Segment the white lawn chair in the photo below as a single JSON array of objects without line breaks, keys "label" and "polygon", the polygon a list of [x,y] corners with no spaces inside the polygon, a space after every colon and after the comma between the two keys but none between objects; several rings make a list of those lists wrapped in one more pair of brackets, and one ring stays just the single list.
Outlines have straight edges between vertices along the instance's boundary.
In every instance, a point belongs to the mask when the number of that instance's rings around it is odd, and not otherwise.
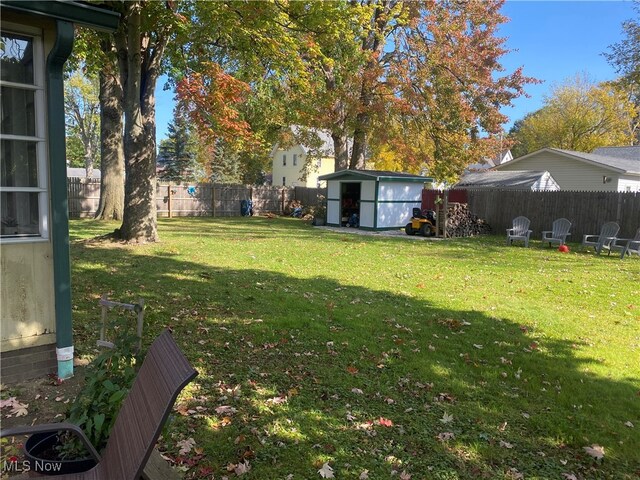
[{"label": "white lawn chair", "polygon": [[609,253],[610,254],[612,250],[620,251],[621,252],[620,256],[622,260],[626,254],[630,256],[635,253],[636,255],[640,256],[640,229],[639,227],[633,239],[616,238],[610,246]]},{"label": "white lawn chair", "polygon": [[571,222],[565,218],[559,218],[553,222],[552,227],[552,231],[542,231],[542,242],[549,242],[549,246],[551,246],[551,243],[558,243],[562,245],[566,243],[566,237],[570,235],[569,230],[571,226]]},{"label": "white lawn chair", "polygon": [[587,248],[590,246],[594,247],[596,253],[600,254],[603,249],[610,250],[611,245],[614,243],[617,234],[620,228],[616,222],[606,222],[601,229],[600,234],[596,235],[584,235],[583,237],[582,246]]},{"label": "white lawn chair", "polygon": [[530,220],[526,217],[520,216],[513,219],[513,227],[507,230],[507,239],[506,241],[507,245],[512,245],[513,240],[520,240],[524,241],[525,247],[528,247],[530,234],[532,233],[532,230],[529,230]]}]

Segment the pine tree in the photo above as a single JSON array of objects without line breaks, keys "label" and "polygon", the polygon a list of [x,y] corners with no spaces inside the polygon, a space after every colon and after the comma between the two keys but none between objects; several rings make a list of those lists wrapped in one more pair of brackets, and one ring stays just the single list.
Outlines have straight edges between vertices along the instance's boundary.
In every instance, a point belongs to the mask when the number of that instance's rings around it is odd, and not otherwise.
[{"label": "pine tree", "polygon": [[173,121],[168,127],[168,138],[162,140],[160,144],[158,158],[158,165],[161,169],[160,175],[163,180],[174,181],[193,181],[195,168],[197,144],[195,140],[194,135],[183,115],[175,108]]}]

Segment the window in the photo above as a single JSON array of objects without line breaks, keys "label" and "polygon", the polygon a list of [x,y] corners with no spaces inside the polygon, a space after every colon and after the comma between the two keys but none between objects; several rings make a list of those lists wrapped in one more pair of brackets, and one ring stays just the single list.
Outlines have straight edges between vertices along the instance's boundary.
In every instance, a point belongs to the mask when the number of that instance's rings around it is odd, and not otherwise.
[{"label": "window", "polygon": [[286,186],[286,177],[283,177],[282,180],[282,185],[285,186]]},{"label": "window", "polygon": [[46,165],[44,82],[42,41],[39,36],[14,33],[2,29],[0,47],[0,87],[1,91],[0,110],[1,125],[0,134],[0,237],[3,241],[40,238],[48,238],[48,203]]},{"label": "window", "polygon": [[282,156],[283,162],[283,166],[286,166],[287,164],[286,154],[283,154],[283,158]]},{"label": "window", "polygon": [[297,166],[297,154],[293,154],[293,165],[296,166]]}]

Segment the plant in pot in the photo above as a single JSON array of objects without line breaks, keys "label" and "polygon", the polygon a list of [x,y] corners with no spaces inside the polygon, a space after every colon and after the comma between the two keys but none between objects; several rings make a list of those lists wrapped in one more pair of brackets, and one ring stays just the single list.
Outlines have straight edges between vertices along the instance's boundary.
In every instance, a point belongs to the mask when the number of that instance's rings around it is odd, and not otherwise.
[{"label": "plant in pot", "polygon": [[313,207],[313,211],[312,215],[313,215],[312,225],[317,226],[321,226],[325,224],[327,211],[326,210],[326,198],[322,195],[318,195],[318,203]]},{"label": "plant in pot", "polygon": [[[123,400],[134,381],[136,374],[136,366],[142,358],[141,354],[138,350],[138,337],[128,331],[123,324],[123,319],[118,319],[114,328],[114,348],[107,349],[94,358],[86,368],[83,387],[68,408],[65,420],[81,428],[97,451],[101,452],[104,448]],[[95,461],[91,458],[79,439],[71,432],[55,433],[38,433],[31,435],[24,445],[26,459],[30,461],[30,465],[39,473],[52,474],[76,473],[87,470],[95,465]]]}]

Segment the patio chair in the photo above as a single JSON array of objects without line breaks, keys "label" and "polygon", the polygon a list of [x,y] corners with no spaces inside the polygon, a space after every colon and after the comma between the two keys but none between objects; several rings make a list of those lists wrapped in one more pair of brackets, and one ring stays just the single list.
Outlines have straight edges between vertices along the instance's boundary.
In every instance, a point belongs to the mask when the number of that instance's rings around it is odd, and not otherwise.
[{"label": "patio chair", "polygon": [[616,238],[610,246],[609,253],[610,254],[612,250],[620,251],[620,257],[622,260],[626,254],[630,256],[635,253],[640,257],[640,228],[638,228],[635,235],[632,239]]},{"label": "patio chair", "polygon": [[[32,434],[42,432],[72,431],[78,436],[97,463],[95,467],[85,472],[63,475],[56,477],[65,480],[75,479],[90,480],[136,480],[142,477],[147,478],[145,467],[151,455],[162,428],[179,393],[197,374],[179,349],[169,332],[165,331],[154,341],[147,354],[130,390],[121,407],[102,456],[100,456],[79,427],[69,423],[57,423],[11,428],[0,432],[1,437]],[[24,478],[31,478],[34,472],[29,472],[29,476]]]},{"label": "patio chair", "polygon": [[532,230],[529,230],[530,221],[527,217],[519,216],[514,219],[512,228],[507,229],[507,245],[512,245],[513,240],[520,240],[524,241],[525,247],[528,247],[530,234],[532,233]]},{"label": "patio chair", "polygon": [[566,237],[570,235],[569,230],[571,226],[571,222],[565,218],[559,218],[554,221],[552,225],[552,231],[542,231],[542,242],[548,242],[550,247],[552,243],[558,243],[561,245],[565,244],[566,240]]},{"label": "patio chair", "polygon": [[611,245],[613,243],[620,228],[616,222],[606,222],[601,228],[600,234],[596,235],[584,235],[583,237],[582,246],[587,248],[590,246],[594,247],[596,253],[599,255],[603,249],[609,250]]}]

